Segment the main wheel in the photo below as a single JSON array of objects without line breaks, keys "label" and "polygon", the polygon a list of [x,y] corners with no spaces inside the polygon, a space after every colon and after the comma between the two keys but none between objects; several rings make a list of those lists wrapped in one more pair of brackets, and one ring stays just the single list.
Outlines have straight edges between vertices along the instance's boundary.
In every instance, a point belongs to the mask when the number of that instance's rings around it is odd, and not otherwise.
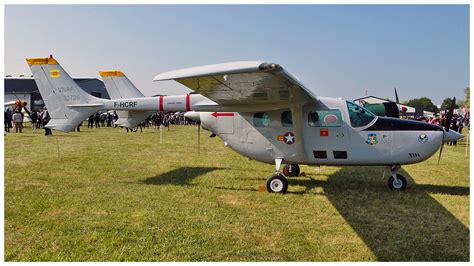
[{"label": "main wheel", "polygon": [[407,185],[407,181],[403,175],[397,174],[397,180],[396,180],[391,176],[388,181],[388,185],[390,189],[398,191],[401,191],[405,189]]},{"label": "main wheel", "polygon": [[286,178],[283,175],[279,174],[280,175],[274,174],[267,179],[266,187],[268,192],[273,193],[284,193],[287,191],[288,187],[288,182]]},{"label": "main wheel", "polygon": [[298,165],[296,164],[286,164],[283,169],[283,173],[285,176],[292,177],[299,176],[300,172],[300,169]]}]

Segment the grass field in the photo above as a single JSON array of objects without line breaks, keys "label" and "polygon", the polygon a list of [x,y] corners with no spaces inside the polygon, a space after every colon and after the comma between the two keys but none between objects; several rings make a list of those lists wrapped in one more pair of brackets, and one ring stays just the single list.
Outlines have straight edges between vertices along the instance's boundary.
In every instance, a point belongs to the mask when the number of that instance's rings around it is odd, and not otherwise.
[{"label": "grass field", "polygon": [[455,147],[445,146],[441,163],[437,166],[437,154],[423,163],[402,167],[410,183],[404,192],[391,192],[382,178],[383,167],[301,167],[306,176],[290,179],[289,193],[282,195],[257,192],[273,170],[273,166],[249,160],[226,148],[218,138],[208,138],[205,130],[201,138],[201,154],[197,155],[196,126],[175,126],[163,133],[163,145],[159,141],[159,132],[147,128],[143,133],[125,133],[123,129],[103,128],[65,134],[55,132],[53,137],[45,137],[41,130],[5,135],[5,261],[392,261],[469,261],[469,159],[465,157],[465,142]]}]

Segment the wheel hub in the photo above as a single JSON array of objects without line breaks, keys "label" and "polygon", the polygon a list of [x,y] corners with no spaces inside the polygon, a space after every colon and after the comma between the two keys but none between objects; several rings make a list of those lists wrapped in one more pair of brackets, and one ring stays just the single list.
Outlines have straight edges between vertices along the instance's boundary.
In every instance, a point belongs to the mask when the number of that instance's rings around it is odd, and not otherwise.
[{"label": "wheel hub", "polygon": [[401,180],[397,179],[394,179],[392,183],[394,188],[399,189],[401,188],[403,184]]},{"label": "wheel hub", "polygon": [[272,190],[272,191],[276,192],[280,192],[283,188],[283,182],[281,180],[275,179],[270,182],[270,186]]}]

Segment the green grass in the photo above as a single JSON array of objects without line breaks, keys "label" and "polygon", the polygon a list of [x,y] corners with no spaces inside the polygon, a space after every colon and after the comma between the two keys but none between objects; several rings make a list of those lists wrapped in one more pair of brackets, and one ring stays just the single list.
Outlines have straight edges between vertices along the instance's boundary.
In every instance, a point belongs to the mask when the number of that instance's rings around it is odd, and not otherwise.
[{"label": "green grass", "polygon": [[455,147],[445,146],[441,163],[437,166],[437,154],[425,162],[403,167],[410,186],[402,193],[391,192],[382,178],[383,167],[301,167],[306,177],[290,178],[289,194],[281,195],[257,192],[273,170],[273,166],[249,160],[226,148],[218,138],[208,138],[205,130],[201,138],[201,155],[197,154],[196,127],[175,126],[163,133],[163,144],[159,144],[159,133],[149,128],[142,133],[125,133],[123,129],[106,128],[89,130],[83,127],[82,132],[65,134],[54,132],[54,137],[45,137],[41,130],[5,135],[5,261],[392,261],[469,261],[469,159],[464,156],[465,142]]}]

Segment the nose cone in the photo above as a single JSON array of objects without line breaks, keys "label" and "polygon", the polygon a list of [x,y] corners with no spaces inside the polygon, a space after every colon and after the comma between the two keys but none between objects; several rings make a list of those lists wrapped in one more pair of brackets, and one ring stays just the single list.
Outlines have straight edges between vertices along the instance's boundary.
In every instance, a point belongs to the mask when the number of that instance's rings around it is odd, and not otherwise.
[{"label": "nose cone", "polygon": [[443,137],[443,142],[447,142],[456,141],[464,137],[463,135],[455,131],[451,130],[447,131],[445,131]]},{"label": "nose cone", "polygon": [[200,120],[200,114],[199,112],[191,111],[190,112],[186,112],[184,115],[184,117],[192,120],[195,121],[199,122]]}]

